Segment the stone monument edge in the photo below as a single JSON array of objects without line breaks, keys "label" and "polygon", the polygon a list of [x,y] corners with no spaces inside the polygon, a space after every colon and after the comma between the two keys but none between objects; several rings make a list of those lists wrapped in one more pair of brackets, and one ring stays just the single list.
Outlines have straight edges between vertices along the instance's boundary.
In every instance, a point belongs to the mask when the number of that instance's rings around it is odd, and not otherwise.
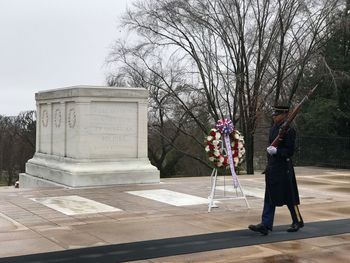
[{"label": "stone monument edge", "polygon": [[35,93],[35,97],[36,101],[48,100],[53,99],[71,98],[80,97],[93,97],[97,98],[101,97],[124,98],[147,99],[149,94],[148,90],[144,88],[140,88],[136,87],[135,88],[119,87],[94,86],[89,85],[79,85],[75,86],[71,86],[62,88],[47,90],[43,90]]}]

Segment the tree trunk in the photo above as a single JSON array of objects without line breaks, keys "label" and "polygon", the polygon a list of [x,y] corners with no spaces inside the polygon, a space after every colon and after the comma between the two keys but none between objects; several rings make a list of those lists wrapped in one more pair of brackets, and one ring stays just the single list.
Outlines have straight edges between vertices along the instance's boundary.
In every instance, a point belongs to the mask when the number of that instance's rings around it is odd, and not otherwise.
[{"label": "tree trunk", "polygon": [[248,133],[245,138],[246,159],[246,166],[247,174],[254,174],[254,137],[252,133],[248,132]]},{"label": "tree trunk", "polygon": [[7,171],[8,172],[8,176],[7,185],[10,186],[11,186],[13,181],[14,175],[14,173],[11,166]]}]

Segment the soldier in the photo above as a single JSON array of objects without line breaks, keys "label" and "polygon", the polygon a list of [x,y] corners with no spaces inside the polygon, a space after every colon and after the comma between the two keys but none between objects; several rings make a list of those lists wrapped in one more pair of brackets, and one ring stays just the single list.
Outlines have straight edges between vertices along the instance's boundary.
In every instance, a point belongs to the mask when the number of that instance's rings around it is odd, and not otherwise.
[{"label": "soldier", "polygon": [[[280,142],[277,148],[273,146],[267,147],[268,161],[265,171],[265,190],[264,205],[261,223],[256,225],[249,225],[250,230],[266,235],[273,229],[273,223],[276,206],[280,206],[287,205],[292,218],[292,224],[287,230],[287,232],[295,232],[304,226],[303,220],[300,214],[298,207],[300,203],[297,185],[293,166],[291,158],[293,154],[296,135],[295,130],[291,127]],[[274,123],[269,134],[269,144],[271,144],[278,134],[281,126],[287,118],[289,110],[289,107],[283,106],[275,106],[272,116]]]}]

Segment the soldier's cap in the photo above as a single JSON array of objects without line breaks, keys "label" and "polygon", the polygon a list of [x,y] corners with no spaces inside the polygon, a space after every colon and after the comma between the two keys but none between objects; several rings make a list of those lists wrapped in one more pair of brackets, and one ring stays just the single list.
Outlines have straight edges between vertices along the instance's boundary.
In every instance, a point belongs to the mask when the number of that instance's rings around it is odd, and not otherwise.
[{"label": "soldier's cap", "polygon": [[289,106],[278,105],[274,105],[276,106],[273,106],[273,109],[272,116],[276,116],[280,114],[288,113],[289,111]]}]

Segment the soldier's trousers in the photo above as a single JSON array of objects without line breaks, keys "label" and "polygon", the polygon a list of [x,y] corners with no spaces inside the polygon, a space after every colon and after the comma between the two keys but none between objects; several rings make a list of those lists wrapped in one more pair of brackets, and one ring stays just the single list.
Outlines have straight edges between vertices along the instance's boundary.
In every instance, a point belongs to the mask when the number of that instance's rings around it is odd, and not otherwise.
[{"label": "soldier's trousers", "polygon": [[[264,204],[264,206],[262,214],[262,224],[264,224],[268,229],[272,230],[276,206],[273,205],[265,201]],[[287,205],[291,215],[292,219],[292,223],[304,222],[299,211],[299,209],[297,205]]]}]

